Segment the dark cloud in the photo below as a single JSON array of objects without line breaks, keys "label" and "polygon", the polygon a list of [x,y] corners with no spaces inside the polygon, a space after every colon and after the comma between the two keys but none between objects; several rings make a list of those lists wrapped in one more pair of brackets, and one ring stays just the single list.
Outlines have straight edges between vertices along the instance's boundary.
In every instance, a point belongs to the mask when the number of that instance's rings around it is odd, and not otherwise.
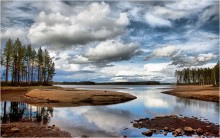
[{"label": "dark cloud", "polygon": [[91,74],[96,72],[88,70],[72,71],[67,71],[59,69],[56,69],[56,74],[58,74],[60,76],[71,76],[77,74]]},{"label": "dark cloud", "polygon": [[71,57],[68,58],[69,63],[78,64],[92,64],[98,66],[108,65],[108,63],[110,63],[120,61],[128,60],[137,55],[139,55],[143,53],[136,44],[132,43],[126,44],[122,42],[113,40],[110,40],[102,42],[99,44],[94,48],[89,48],[85,54],[84,52],[84,54]]}]

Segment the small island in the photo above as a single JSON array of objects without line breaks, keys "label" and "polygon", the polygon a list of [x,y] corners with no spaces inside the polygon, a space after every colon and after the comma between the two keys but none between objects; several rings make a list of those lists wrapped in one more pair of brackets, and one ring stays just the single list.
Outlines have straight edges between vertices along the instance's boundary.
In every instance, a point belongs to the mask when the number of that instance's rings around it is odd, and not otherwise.
[{"label": "small island", "polygon": [[65,106],[71,106],[90,105],[99,105],[114,104],[124,102],[131,100],[136,99],[136,96],[131,95],[131,94],[119,92],[95,90],[87,90],[69,89],[35,89],[25,94],[25,100],[28,104],[29,103],[47,106],[47,107],[51,106],[56,107]]}]

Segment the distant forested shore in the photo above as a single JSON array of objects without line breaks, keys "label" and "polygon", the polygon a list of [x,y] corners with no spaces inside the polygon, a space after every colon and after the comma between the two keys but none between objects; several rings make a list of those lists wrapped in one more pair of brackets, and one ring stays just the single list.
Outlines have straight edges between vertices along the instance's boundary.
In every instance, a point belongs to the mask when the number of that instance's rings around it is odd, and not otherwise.
[{"label": "distant forested shore", "polygon": [[177,79],[177,85],[208,85],[219,86],[219,62],[212,68],[185,68],[182,70],[176,70],[175,75]]},{"label": "distant forested shore", "polygon": [[[156,81],[149,81],[133,82],[97,82],[87,81],[84,81],[80,82],[54,82],[54,84],[61,85],[161,85],[161,83],[160,82]],[[171,83],[162,83],[163,84],[167,84],[167,85]]]},{"label": "distant forested shore", "polygon": [[55,71],[55,65],[50,56],[48,51],[45,48],[44,50],[40,47],[37,51],[30,45],[32,44],[24,45],[23,45],[19,39],[18,37],[14,42],[10,39],[6,42],[4,49],[1,52],[1,85],[4,86],[17,86],[38,85],[52,85],[53,75],[54,77]]}]

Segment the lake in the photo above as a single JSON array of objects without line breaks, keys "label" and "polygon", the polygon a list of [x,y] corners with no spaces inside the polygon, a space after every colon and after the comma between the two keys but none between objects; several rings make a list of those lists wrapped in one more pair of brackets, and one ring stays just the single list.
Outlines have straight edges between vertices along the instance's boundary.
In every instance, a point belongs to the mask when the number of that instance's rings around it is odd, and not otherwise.
[{"label": "lake", "polygon": [[[78,136],[87,135],[93,137],[100,137],[98,136],[107,137],[120,136],[124,135],[132,137],[143,136],[140,132],[146,131],[146,128],[140,129],[134,128],[130,122],[136,119],[144,118],[148,117],[149,118],[159,115],[176,114],[190,117],[193,116],[204,119],[207,119],[211,122],[218,124],[219,122],[219,107],[218,103],[202,101],[190,99],[180,98],[173,96],[161,93],[162,91],[166,91],[174,87],[170,85],[141,86],[137,85],[91,85],[87,86],[81,85],[59,85],[59,86],[67,88],[89,89],[126,92],[136,96],[137,99],[123,103],[111,105],[97,106],[64,107],[60,108],[47,108],[32,106],[25,103],[19,102],[6,102],[6,107],[4,111],[4,102],[2,102],[1,107],[1,117],[4,113],[15,118],[11,118],[11,120],[18,118],[27,118],[31,119],[36,118],[40,120],[44,119],[41,115],[39,119],[39,114],[47,115],[48,120],[48,125],[52,125],[54,124],[59,127],[63,130],[70,132],[74,136]],[[156,134],[155,137],[164,136],[161,134]],[[173,136],[169,132],[168,136]],[[11,106],[13,106],[13,111],[12,113]]]}]

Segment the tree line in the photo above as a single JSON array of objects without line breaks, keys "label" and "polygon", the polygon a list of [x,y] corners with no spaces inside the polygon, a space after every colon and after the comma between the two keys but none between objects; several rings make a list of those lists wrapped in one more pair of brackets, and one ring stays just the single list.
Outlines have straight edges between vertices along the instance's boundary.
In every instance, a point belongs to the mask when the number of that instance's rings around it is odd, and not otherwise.
[{"label": "tree line", "polygon": [[177,79],[177,84],[193,84],[204,85],[208,85],[219,86],[219,62],[212,68],[200,68],[194,69],[196,68],[189,69],[191,68],[185,68],[182,70],[177,70],[175,71],[175,75]]},{"label": "tree line", "polygon": [[32,44],[25,45],[27,46],[23,45],[22,44],[18,37],[14,42],[9,38],[7,42],[6,43],[1,55],[1,64],[4,68],[4,71],[2,67],[1,75],[2,85],[50,85],[53,79],[53,77],[55,73],[55,65],[50,56],[48,51],[46,49],[44,50],[40,47],[37,51],[30,45]]},{"label": "tree line", "polygon": [[160,85],[160,82],[156,81],[150,81],[134,82],[94,82],[90,81],[74,82],[67,82],[63,81],[65,82],[56,82],[53,84],[57,84],[72,85]]}]

